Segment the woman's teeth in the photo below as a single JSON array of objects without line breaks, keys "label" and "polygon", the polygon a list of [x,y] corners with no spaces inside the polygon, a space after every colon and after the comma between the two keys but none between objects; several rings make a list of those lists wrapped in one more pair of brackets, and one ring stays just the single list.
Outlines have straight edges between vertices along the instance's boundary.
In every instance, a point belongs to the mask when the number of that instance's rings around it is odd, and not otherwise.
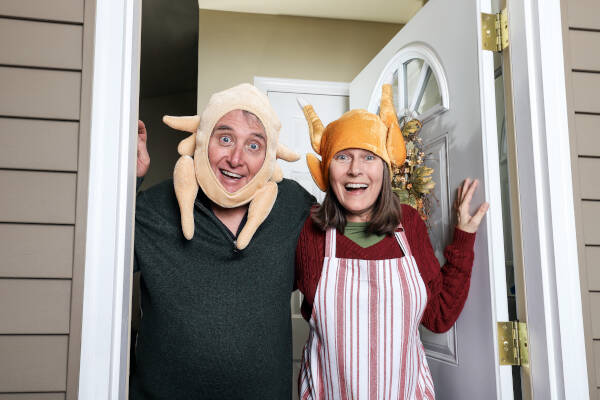
[{"label": "woman's teeth", "polygon": [[345,185],[346,190],[352,190],[365,189],[369,186],[366,184],[350,183]]},{"label": "woman's teeth", "polygon": [[221,173],[226,176],[231,178],[238,179],[242,178],[242,176],[238,174],[222,169],[221,168]]}]

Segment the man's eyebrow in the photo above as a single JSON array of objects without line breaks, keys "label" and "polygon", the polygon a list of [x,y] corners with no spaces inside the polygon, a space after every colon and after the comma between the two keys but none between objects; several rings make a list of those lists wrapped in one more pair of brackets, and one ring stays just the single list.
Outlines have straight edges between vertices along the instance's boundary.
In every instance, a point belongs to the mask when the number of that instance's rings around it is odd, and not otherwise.
[{"label": "man's eyebrow", "polygon": [[214,131],[221,130],[225,130],[232,131],[233,129],[227,125],[218,125],[212,130]]},{"label": "man's eyebrow", "polygon": [[256,137],[261,139],[266,142],[266,140],[265,136],[261,133],[252,133],[252,135]]}]

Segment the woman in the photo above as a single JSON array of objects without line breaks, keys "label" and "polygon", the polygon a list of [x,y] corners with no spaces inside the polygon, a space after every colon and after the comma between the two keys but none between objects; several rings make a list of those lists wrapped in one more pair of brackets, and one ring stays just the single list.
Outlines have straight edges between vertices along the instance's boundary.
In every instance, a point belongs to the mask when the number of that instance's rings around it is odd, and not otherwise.
[{"label": "woman", "polygon": [[445,250],[446,265],[441,269],[432,249],[426,228],[418,213],[410,207],[401,204],[391,189],[391,167],[405,162],[405,147],[391,102],[391,86],[383,89],[380,117],[362,110],[350,111],[324,129],[311,106],[305,106],[304,111],[308,121],[314,150],[321,155],[321,161],[311,155],[307,156],[310,172],[317,184],[326,194],[323,204],[313,209],[300,234],[296,257],[296,273],[297,285],[304,295],[302,314],[309,321],[310,333],[304,350],[299,381],[300,399],[377,399],[381,398],[434,399],[434,388],[418,330],[420,322],[435,333],[448,330],[456,320],[467,298],[472,264],[475,233],[488,207],[485,202],[473,217],[469,213],[470,201],[478,183],[467,179],[459,188],[455,206],[459,215],[453,242]]}]

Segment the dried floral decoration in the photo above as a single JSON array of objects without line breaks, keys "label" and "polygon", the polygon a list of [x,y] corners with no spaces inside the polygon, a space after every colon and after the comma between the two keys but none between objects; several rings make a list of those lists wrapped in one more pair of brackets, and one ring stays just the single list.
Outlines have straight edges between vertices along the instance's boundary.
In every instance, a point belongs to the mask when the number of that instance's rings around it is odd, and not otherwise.
[{"label": "dried floral decoration", "polygon": [[424,165],[426,154],[424,153],[422,140],[419,136],[422,124],[419,120],[404,117],[400,121],[400,125],[406,145],[406,159],[403,165],[394,168],[392,183],[393,190],[398,196],[403,204],[408,204],[417,210],[423,220],[427,222],[430,216],[431,208],[430,192],[436,186],[431,176],[435,170]]}]

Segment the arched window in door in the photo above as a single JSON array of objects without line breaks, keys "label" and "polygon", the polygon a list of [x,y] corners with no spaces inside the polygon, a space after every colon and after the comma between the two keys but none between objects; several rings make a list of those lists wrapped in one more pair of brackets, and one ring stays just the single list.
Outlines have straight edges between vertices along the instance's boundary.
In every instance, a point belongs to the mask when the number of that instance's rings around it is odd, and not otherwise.
[{"label": "arched window in door", "polygon": [[391,83],[394,91],[394,104],[399,117],[417,118],[424,123],[449,109],[449,95],[447,81],[442,67],[433,51],[424,45],[414,44],[403,48],[388,62],[372,92],[369,104],[369,111],[377,113],[381,95],[381,85]]}]

